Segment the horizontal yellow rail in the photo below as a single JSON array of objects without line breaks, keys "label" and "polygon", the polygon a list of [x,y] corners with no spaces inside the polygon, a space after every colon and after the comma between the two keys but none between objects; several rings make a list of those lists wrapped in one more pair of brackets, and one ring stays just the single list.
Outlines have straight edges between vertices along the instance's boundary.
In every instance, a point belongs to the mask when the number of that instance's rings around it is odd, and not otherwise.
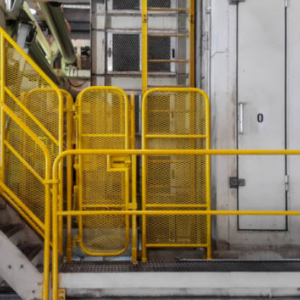
[{"label": "horizontal yellow rail", "polygon": [[188,215],[199,216],[206,215],[211,216],[216,215],[214,216],[223,215],[245,215],[276,216],[300,216],[300,211],[198,211],[192,210],[188,211],[175,211],[177,210],[169,211],[158,211],[152,210],[154,211],[75,211],[61,212],[57,212],[57,215],[62,216],[85,216],[108,215],[125,215],[148,216],[158,216],[162,215],[164,216],[169,215],[173,216],[174,215],[178,216],[183,215]]},{"label": "horizontal yellow rail", "polygon": [[59,285],[58,278],[58,221],[59,217],[81,216],[112,215],[150,216],[157,215],[205,215],[209,216],[226,215],[257,215],[264,216],[269,215],[296,216],[300,216],[300,211],[215,211],[211,210],[205,211],[192,210],[180,211],[176,210],[168,211],[117,211],[58,211],[57,203],[58,199],[59,171],[59,167],[63,159],[70,156],[85,155],[105,155],[109,156],[118,155],[123,156],[132,155],[134,159],[136,156],[179,155],[206,155],[210,156],[221,155],[231,156],[246,155],[281,155],[285,156],[290,155],[300,155],[300,150],[237,150],[233,149],[223,150],[95,150],[70,150],[59,154],[54,163],[53,168],[53,254],[52,274],[53,278],[53,300],[58,300],[58,289]]}]

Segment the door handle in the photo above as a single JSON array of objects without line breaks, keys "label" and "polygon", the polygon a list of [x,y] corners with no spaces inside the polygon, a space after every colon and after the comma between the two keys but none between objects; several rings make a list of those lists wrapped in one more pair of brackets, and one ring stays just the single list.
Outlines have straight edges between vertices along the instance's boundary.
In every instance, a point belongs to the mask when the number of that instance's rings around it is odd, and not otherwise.
[{"label": "door handle", "polygon": [[238,132],[240,135],[244,134],[244,111],[245,103],[239,103],[238,106],[239,107],[238,112]]}]

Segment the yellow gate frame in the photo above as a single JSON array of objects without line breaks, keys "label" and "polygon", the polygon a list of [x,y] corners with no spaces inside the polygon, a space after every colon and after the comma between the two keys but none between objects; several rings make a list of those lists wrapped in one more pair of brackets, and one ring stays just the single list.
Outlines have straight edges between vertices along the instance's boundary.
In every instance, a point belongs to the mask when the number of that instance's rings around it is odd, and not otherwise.
[{"label": "yellow gate frame", "polygon": [[[77,126],[76,144],[78,149],[92,148],[99,149],[131,149],[134,139],[132,136],[132,124],[134,121],[134,116],[130,110],[130,103],[126,94],[122,89],[114,87],[90,87],[81,92],[77,97],[76,108],[77,114],[76,118]],[[113,209],[127,210],[132,208],[130,200],[131,159],[126,157],[110,157],[107,162],[105,157],[100,158],[96,161],[83,161],[83,156],[78,156],[76,165],[77,173],[77,180],[78,206],[80,210]],[[82,250],[87,254],[91,256],[116,256],[120,255],[126,251],[130,242],[130,219],[127,215],[124,221],[113,217],[102,217],[86,218],[84,222],[82,217],[78,217],[79,236],[77,239]],[[103,251],[102,249],[90,250],[83,240],[88,235],[84,232],[85,224],[89,223],[94,230],[104,230],[103,225],[107,226],[106,231],[117,232],[117,229],[125,228],[125,236],[124,247],[117,252]],[[105,186],[103,192],[96,194],[106,200],[94,199],[85,199],[84,192],[96,188],[92,181],[96,179],[90,177],[90,181],[84,181],[84,175],[85,171],[89,171],[94,168],[96,176],[104,176],[100,179]],[[114,198],[112,189],[115,187],[109,187],[106,192],[106,183],[113,186],[121,184],[121,190],[117,198],[123,194],[123,203],[113,204],[109,204],[110,200],[105,198]],[[98,115],[97,118],[93,118],[93,112],[99,111],[100,106],[104,109],[108,109],[107,115],[103,111],[102,116]],[[83,115],[88,110],[91,114],[85,117]],[[105,168],[105,175],[98,173]],[[102,234],[96,232],[95,239]],[[116,244],[121,243],[116,236]],[[96,103],[98,97],[102,100]],[[93,96],[95,101],[91,103]],[[107,126],[109,119],[111,124]],[[109,244],[109,237],[106,243]],[[117,221],[120,225],[115,225]],[[120,222],[125,222],[124,226]]]},{"label": "yellow gate frame", "polygon": [[[200,149],[210,150],[210,124],[209,101],[207,94],[202,90],[194,88],[156,88],[148,91],[143,97],[142,116],[142,149],[189,149],[193,150]],[[142,210],[147,211],[156,209],[165,211],[177,209],[185,210],[189,209],[210,210],[210,157],[206,156],[199,162],[200,158],[190,155],[190,162],[179,160],[174,156],[155,157],[156,161],[150,162],[148,157],[143,156],[142,191]],[[142,261],[147,262],[147,248],[178,247],[207,248],[207,258],[211,258],[211,218],[207,215],[207,220],[198,218],[193,220],[180,218],[166,219],[162,217],[149,220],[143,215],[142,220]],[[184,226],[194,227],[196,235],[190,242],[186,235],[187,230]],[[147,242],[147,230],[150,223],[153,227],[151,231],[152,243]],[[148,196],[149,191],[156,194],[149,204]],[[153,188],[149,187],[149,177],[152,183],[156,183]],[[176,192],[172,193],[175,184]],[[165,167],[170,166],[169,172]],[[160,242],[168,239],[168,242]],[[154,98],[155,104],[151,103]],[[177,192],[182,191],[182,195]]]}]

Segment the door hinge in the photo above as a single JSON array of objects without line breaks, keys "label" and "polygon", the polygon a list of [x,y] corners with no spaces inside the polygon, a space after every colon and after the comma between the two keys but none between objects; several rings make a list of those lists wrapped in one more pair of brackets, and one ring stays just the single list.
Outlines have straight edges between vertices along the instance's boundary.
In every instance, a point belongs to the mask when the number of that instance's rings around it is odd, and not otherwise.
[{"label": "door hinge", "polygon": [[246,181],[245,179],[241,179],[236,177],[231,177],[229,181],[230,188],[237,188],[241,187],[246,186]]},{"label": "door hinge", "polygon": [[229,4],[231,5],[235,5],[241,3],[241,2],[245,2],[247,0],[229,0]]},{"label": "door hinge", "polygon": [[289,190],[289,175],[285,175],[285,189],[287,193]]}]

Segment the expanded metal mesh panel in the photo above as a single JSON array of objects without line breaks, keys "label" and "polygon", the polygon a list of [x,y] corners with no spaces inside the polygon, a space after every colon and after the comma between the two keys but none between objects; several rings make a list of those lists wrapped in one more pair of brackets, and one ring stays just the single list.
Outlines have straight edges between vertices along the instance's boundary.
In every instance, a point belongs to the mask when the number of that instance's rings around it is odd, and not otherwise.
[{"label": "expanded metal mesh panel", "polygon": [[[113,9],[116,10],[140,10],[140,0],[113,0]],[[166,8],[170,8],[171,6],[171,0],[148,0],[148,7],[157,7]],[[184,0],[186,1],[188,0]]]},{"label": "expanded metal mesh panel", "polygon": [[[192,247],[197,247],[206,246],[207,242],[207,216],[157,216],[153,217],[147,217],[147,231],[146,229],[147,237],[147,245],[159,246],[162,245],[171,247],[177,245],[175,246]],[[192,208],[193,211],[198,209]],[[182,209],[175,209],[178,210],[184,210]]]},{"label": "expanded metal mesh panel", "polygon": [[113,9],[116,10],[140,10],[140,0],[113,0]]},{"label": "expanded metal mesh panel", "polygon": [[[79,116],[80,123],[79,138],[78,144],[81,149],[127,149],[128,124],[126,127],[126,122],[128,122],[128,99],[118,90],[113,88],[104,90],[100,88],[89,88],[81,97],[78,101],[80,111]],[[83,210],[103,210],[126,209],[127,202],[126,193],[126,179],[125,172],[109,172],[107,169],[107,156],[102,156],[91,155],[79,157],[80,167],[80,179],[79,183],[81,187],[80,204]],[[126,249],[128,244],[129,228],[129,221],[128,217],[122,216],[91,216],[91,217],[81,217],[81,229],[83,248],[88,252],[95,255],[112,255]]]},{"label": "expanded metal mesh panel", "polygon": [[140,71],[140,34],[113,34],[113,71]]},{"label": "expanded metal mesh panel", "polygon": [[6,166],[10,165],[6,169],[6,175],[5,180],[6,184],[23,203],[40,219],[40,221],[44,222],[45,208],[45,188],[44,184],[39,181],[20,161],[11,151],[7,149],[6,156]]},{"label": "expanded metal mesh panel", "polygon": [[[143,120],[144,132],[144,148],[151,149],[205,149],[209,148],[208,137],[208,120],[207,102],[200,92],[192,91],[182,91],[178,90],[174,92],[164,91],[151,93],[144,101],[145,120]],[[207,189],[209,160],[207,156],[185,155],[163,155],[159,156],[152,156],[144,159],[144,167],[147,175],[143,185],[146,190],[144,202],[144,209],[185,210],[196,210],[207,209],[208,205]],[[146,229],[147,246],[183,246],[188,247],[199,246],[207,246],[208,221],[206,216],[152,216],[147,218]]]},{"label": "expanded metal mesh panel", "polygon": [[171,0],[148,0],[148,7],[153,7],[170,8],[171,6]]},{"label": "expanded metal mesh panel", "polygon": [[[171,58],[171,38],[169,37],[149,37],[148,42],[148,59],[170,60]],[[168,62],[157,63],[153,63],[149,62],[148,67],[148,71],[151,72],[170,72],[170,68],[171,64]]]},{"label": "expanded metal mesh panel", "polygon": [[[5,148],[6,152],[5,159],[5,182],[8,187],[42,222],[44,222],[45,206],[45,185],[39,181],[10,149],[7,145]],[[42,179],[45,175],[45,158],[43,153],[41,150],[32,140],[15,122],[10,119],[9,122],[9,138],[8,140],[10,144],[33,169],[39,174]],[[8,119],[7,114],[6,117]]]},{"label": "expanded metal mesh panel", "polygon": [[[29,59],[22,55],[20,50],[5,37],[4,45],[0,45],[0,53],[4,56],[3,65],[0,62],[0,70],[4,71],[0,81],[4,92],[3,104],[7,105],[14,117],[10,117],[8,113],[4,113],[5,121],[5,131],[1,137],[5,142],[5,152],[4,161],[5,165],[1,178],[15,196],[43,223],[45,216],[45,207],[46,185],[44,181],[46,177],[46,157],[41,148],[32,136],[39,138],[42,143],[48,147],[51,156],[50,159],[52,163],[59,152],[59,124],[60,118],[59,111],[59,97],[58,90],[54,84],[48,83],[46,76],[31,63]],[[17,123],[16,119],[26,125],[32,135],[30,137],[23,125]],[[23,210],[29,219],[30,213]],[[2,107],[3,112],[7,109]]]}]

